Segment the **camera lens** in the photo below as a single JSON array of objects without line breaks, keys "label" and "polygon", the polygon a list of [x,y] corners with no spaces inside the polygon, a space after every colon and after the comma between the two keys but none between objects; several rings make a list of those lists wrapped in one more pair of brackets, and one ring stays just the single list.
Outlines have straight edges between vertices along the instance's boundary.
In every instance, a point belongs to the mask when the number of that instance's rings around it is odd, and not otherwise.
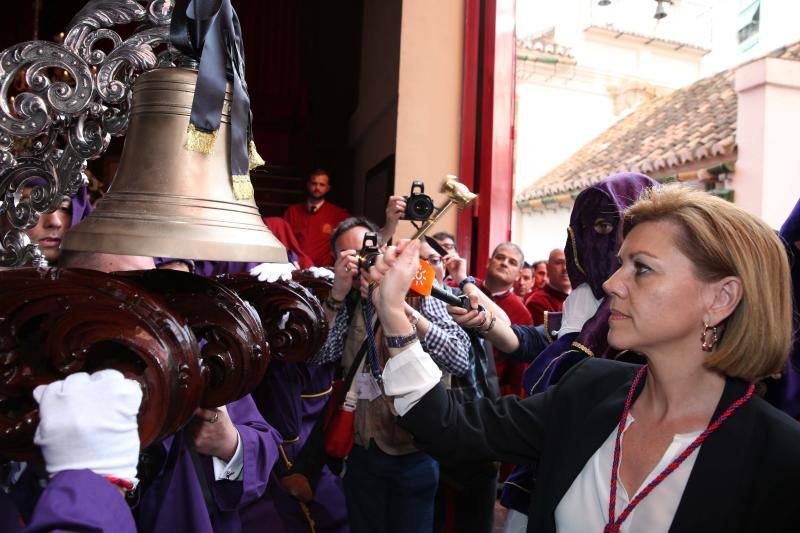
[{"label": "camera lens", "polygon": [[425,220],[432,214],[434,206],[430,197],[426,195],[416,195],[409,198],[407,202],[406,215],[407,219],[420,221]]},{"label": "camera lens", "polygon": [[427,204],[424,202],[415,202],[413,206],[413,211],[416,217],[425,218],[429,215],[430,211]]}]

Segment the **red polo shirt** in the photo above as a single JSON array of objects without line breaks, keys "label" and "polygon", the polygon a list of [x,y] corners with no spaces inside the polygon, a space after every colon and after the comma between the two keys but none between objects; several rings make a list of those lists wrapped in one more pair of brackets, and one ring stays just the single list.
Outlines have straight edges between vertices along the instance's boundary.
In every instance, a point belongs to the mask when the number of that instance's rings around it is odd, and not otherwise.
[{"label": "red polo shirt", "polygon": [[547,284],[543,288],[533,292],[526,301],[525,305],[533,320],[533,324],[537,326],[544,324],[544,312],[561,312],[563,308],[563,301],[567,298],[568,294],[559,291]]},{"label": "red polo shirt", "polygon": [[513,293],[513,289],[497,294],[492,294],[485,286],[483,280],[477,280],[478,287],[488,296],[507,314],[513,325],[531,325],[531,316],[525,305],[520,297]]},{"label": "red polo shirt", "polygon": [[315,266],[332,266],[334,262],[330,247],[330,238],[334,230],[339,223],[351,215],[346,210],[327,201],[313,214],[309,209],[308,203],[304,202],[292,205],[288,207],[283,217],[292,228],[302,251],[312,260]]}]

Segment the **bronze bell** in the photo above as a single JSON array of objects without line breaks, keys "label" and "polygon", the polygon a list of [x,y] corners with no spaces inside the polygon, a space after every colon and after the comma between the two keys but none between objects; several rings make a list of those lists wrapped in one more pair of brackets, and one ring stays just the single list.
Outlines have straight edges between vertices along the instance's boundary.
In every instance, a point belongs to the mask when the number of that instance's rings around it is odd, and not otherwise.
[{"label": "bronze bell", "polygon": [[67,250],[92,251],[126,255],[249,262],[287,262],[286,250],[264,224],[253,199],[237,200],[234,195],[229,158],[231,88],[229,84],[220,127],[213,152],[205,154],[186,149],[188,127],[197,75],[197,71],[180,68],[163,68],[141,73],[134,85],[130,122],[118,170],[107,193],[97,204],[93,213],[67,233],[62,245]]}]

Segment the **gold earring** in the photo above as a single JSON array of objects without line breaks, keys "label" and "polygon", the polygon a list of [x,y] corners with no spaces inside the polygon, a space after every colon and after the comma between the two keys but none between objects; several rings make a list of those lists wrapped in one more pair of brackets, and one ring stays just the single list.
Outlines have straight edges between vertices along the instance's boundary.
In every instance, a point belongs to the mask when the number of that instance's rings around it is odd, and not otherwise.
[{"label": "gold earring", "polygon": [[702,350],[707,352],[711,352],[718,341],[718,332],[716,326],[710,326],[704,322],[704,327],[703,332],[701,336]]}]

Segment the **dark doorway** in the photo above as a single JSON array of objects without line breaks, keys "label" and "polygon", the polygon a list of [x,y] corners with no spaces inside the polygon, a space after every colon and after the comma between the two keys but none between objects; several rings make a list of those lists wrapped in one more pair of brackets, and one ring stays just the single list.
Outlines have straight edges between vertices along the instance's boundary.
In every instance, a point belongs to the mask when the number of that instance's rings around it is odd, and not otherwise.
[{"label": "dark doorway", "polygon": [[[363,0],[332,2],[321,0],[232,0],[242,25],[255,140],[267,166],[253,173],[258,203],[264,215],[280,215],[288,204],[302,199],[304,177],[313,168],[322,167],[329,170],[335,183],[330,200],[349,209],[353,208],[353,154],[349,144],[349,119],[358,105],[359,73],[362,39]],[[0,20],[0,50],[27,40],[58,40],[72,18],[86,4],[86,0],[14,0],[5,3],[7,16]],[[123,139],[115,139],[101,160],[90,162],[89,170],[107,187],[113,177],[123,143]]]},{"label": "dark doorway", "polygon": [[268,166],[252,174],[259,206],[265,216],[281,215],[287,204],[302,200],[305,175],[314,168],[326,168],[331,174],[334,185],[330,200],[352,210],[351,194],[353,158],[348,142],[349,120],[358,103],[359,62],[361,46],[362,1],[343,2],[282,0],[259,1],[251,0],[232,0],[242,25],[247,61],[247,76],[252,104],[254,135],[261,154]]}]

